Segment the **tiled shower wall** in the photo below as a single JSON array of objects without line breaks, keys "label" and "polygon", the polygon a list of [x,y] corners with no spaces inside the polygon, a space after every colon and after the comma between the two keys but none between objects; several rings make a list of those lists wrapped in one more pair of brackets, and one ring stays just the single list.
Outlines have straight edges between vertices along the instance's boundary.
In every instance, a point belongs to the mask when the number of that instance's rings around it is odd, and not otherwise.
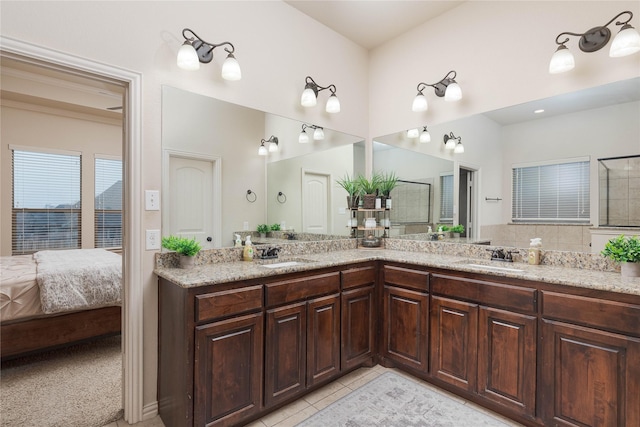
[{"label": "tiled shower wall", "polygon": [[599,210],[600,224],[610,226],[640,226],[640,157],[612,160],[605,162],[609,168],[608,181],[606,172],[602,165],[599,165]]},{"label": "tiled shower wall", "polygon": [[496,225],[481,226],[481,239],[490,239],[491,245],[524,248],[530,247],[530,239],[538,237],[542,239],[542,248],[550,250],[585,252],[591,252],[591,234],[590,229],[593,225],[568,225],[564,224],[560,225],[554,224],[540,225],[518,224],[500,224]]}]

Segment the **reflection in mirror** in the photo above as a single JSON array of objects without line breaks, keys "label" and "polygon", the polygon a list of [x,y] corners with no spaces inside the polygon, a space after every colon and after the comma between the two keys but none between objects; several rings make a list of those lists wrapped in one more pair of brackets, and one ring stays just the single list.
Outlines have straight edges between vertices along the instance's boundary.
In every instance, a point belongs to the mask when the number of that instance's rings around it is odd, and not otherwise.
[{"label": "reflection in mirror", "polygon": [[[162,134],[163,164],[162,235],[179,234],[198,237],[204,248],[228,247],[234,244],[234,230],[256,231],[258,224],[284,223],[285,228],[308,232],[349,234],[346,229],[347,213],[340,210],[344,205],[346,195],[333,182],[346,173],[353,174],[355,166],[363,170],[364,152],[354,152],[353,144],[364,139],[324,128],[324,139],[303,144],[297,142],[304,123],[168,86],[162,86]],[[316,199],[316,192],[305,197],[302,193],[303,175],[309,178],[307,188],[314,192],[318,188],[312,178],[324,178],[322,209],[307,208],[318,216],[304,216],[303,207]],[[258,156],[260,141],[275,135],[279,139],[278,150],[265,156]],[[249,189],[254,196],[249,201],[246,196]]]},{"label": "reflection in mirror", "polygon": [[636,195],[640,192],[640,155],[603,158],[598,159],[599,195],[600,206],[599,217],[600,226],[615,227],[640,227],[640,203]]}]

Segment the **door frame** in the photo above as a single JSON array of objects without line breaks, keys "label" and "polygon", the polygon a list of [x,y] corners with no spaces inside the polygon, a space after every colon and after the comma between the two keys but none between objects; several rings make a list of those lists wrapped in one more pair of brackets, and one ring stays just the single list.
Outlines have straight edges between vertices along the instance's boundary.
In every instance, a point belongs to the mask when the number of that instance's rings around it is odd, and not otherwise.
[{"label": "door frame", "polygon": [[[206,161],[212,163],[213,216],[213,243],[214,247],[222,247],[222,230],[222,199],[221,195],[222,189],[221,181],[222,157],[200,153],[183,151],[171,149],[163,149],[163,171],[169,171],[171,158],[181,158],[185,159]],[[162,199],[162,209],[163,215],[162,224],[162,234],[168,234],[170,221],[169,192],[170,183],[169,177],[163,174],[162,179],[162,194],[166,195]]]},{"label": "door frame", "polygon": [[[123,116],[123,166],[124,181],[123,194],[124,204],[123,227],[123,291],[122,323],[123,377],[122,381],[124,418],[128,423],[136,423],[143,420],[144,405],[143,398],[143,321],[144,255],[142,221],[142,142],[142,74],[137,72],[93,61],[4,36],[0,36],[0,50],[21,60],[42,63],[67,72],[73,70],[114,81],[125,88]],[[157,403],[147,410],[149,419],[157,413]]]},{"label": "door frame", "polygon": [[332,234],[333,232],[332,202],[333,198],[332,189],[332,174],[329,172],[303,168],[301,170],[301,216],[302,232],[306,232],[305,204],[306,203],[305,178],[307,174],[319,175],[327,177],[327,227],[326,234]]},{"label": "door frame", "polygon": [[480,194],[481,172],[480,166],[470,163],[455,161],[454,168],[454,224],[458,224],[459,218],[459,201],[460,189],[460,169],[464,169],[471,173],[472,181],[472,192],[471,190],[472,203],[468,206],[471,210],[470,220],[472,224],[472,234],[467,233],[467,238],[476,239],[480,237],[479,222],[481,213]]}]

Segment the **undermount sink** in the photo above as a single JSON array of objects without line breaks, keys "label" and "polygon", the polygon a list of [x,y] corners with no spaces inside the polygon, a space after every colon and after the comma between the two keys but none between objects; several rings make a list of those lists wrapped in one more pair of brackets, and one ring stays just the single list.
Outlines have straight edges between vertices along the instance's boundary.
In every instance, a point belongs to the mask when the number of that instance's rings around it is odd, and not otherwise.
[{"label": "undermount sink", "polygon": [[494,271],[515,272],[523,272],[526,270],[516,268],[496,265],[489,264],[489,262],[477,261],[472,261],[467,260],[458,262],[458,264],[463,264],[467,266],[476,268],[481,269]]},{"label": "undermount sink", "polygon": [[275,259],[259,260],[254,261],[262,267],[269,268],[281,268],[294,266],[301,265],[308,263],[315,262],[312,260],[300,258],[293,258],[279,259]]}]

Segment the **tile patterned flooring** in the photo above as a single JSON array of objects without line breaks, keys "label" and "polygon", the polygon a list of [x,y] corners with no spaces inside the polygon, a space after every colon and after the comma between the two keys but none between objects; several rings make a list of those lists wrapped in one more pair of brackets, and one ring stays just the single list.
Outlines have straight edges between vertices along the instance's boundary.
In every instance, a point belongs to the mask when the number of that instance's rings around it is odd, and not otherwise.
[{"label": "tile patterned flooring", "polygon": [[[459,397],[406,374],[399,370],[386,368],[378,365],[371,368],[360,368],[286,406],[246,426],[247,427],[292,427],[354,390],[367,383],[388,370],[392,370],[398,374],[403,375],[455,400],[461,403],[472,407],[478,411],[495,418],[501,422],[514,427],[522,427],[522,425],[476,405]],[[165,427],[158,415],[157,416],[150,420],[135,424],[139,427]],[[104,427],[129,427],[130,425],[123,420],[119,420]]]}]

